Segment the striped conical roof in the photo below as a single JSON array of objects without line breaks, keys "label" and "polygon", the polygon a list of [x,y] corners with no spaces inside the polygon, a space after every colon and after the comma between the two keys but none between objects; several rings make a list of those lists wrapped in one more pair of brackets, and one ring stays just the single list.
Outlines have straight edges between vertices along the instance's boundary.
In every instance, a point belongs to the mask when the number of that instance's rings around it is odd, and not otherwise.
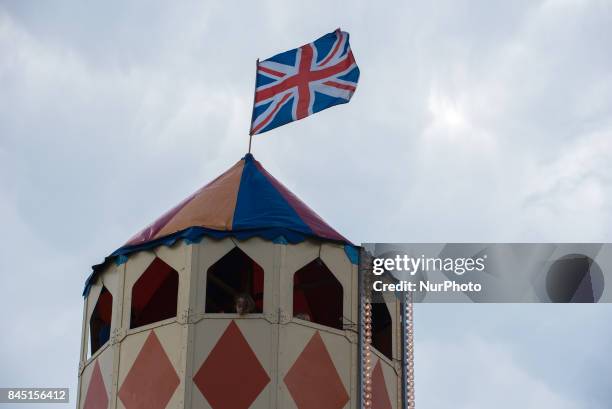
[{"label": "striped conical roof", "polygon": [[[279,242],[298,243],[309,237],[344,243],[351,246],[350,242],[330,226],[319,216],[268,172],[263,167],[251,154],[248,154],[228,170],[168,211],[148,226],[129,239],[127,243],[112,253],[109,257],[123,259],[131,253],[163,245],[170,245],[180,239],[184,239],[190,242],[198,242],[204,235],[219,238],[230,236],[243,239],[256,236]],[[98,269],[106,263],[94,267],[94,274],[88,279],[89,283]]]},{"label": "striped conical roof", "polygon": [[261,236],[271,239],[281,236],[291,242],[298,242],[309,236],[334,241],[349,242],[262,167],[251,154],[247,154],[231,168],[184,200],[130,239],[124,247],[139,246],[180,232],[193,227],[197,227],[218,232],[232,232],[244,236]]}]

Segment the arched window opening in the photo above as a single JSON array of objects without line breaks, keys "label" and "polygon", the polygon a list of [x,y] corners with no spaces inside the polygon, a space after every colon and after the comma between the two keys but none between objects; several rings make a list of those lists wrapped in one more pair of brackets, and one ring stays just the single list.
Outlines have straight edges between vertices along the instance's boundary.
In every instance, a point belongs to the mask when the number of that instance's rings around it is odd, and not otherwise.
[{"label": "arched window opening", "polygon": [[293,297],[293,313],[294,317],[306,320],[333,328],[342,329],[343,323],[343,289],[341,284],[323,262],[319,257],[296,272],[294,276]]},{"label": "arched window opening", "polygon": [[388,358],[392,360],[392,320],[386,304],[383,302],[372,304],[372,346]]},{"label": "arched window opening", "polygon": [[207,280],[205,313],[263,313],[264,281],[264,270],[253,260],[239,248],[235,247],[209,268],[207,272]]},{"label": "arched window opening", "polygon": [[90,320],[89,331],[90,329],[90,354],[92,355],[97,351],[109,340],[112,315],[112,309],[113,299],[112,295],[104,285],[93,310]]},{"label": "arched window opening", "polygon": [[159,258],[155,259],[135,283],[132,290],[131,313],[130,328],[135,328],[152,323],[175,317],[177,313],[177,308],[179,277],[177,271],[175,270]]}]

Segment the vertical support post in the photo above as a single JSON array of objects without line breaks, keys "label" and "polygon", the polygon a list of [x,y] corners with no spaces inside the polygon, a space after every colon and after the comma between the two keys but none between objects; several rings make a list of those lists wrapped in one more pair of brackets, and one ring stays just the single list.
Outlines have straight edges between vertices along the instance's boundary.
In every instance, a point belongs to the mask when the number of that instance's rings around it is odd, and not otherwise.
[{"label": "vertical support post", "polygon": [[80,406],[81,398],[81,386],[83,381],[82,377],[85,364],[87,360],[87,331],[88,325],[87,320],[88,298],[83,296],[84,307],[83,305],[82,331],[81,338],[81,346],[79,358],[78,380],[77,397],[76,396],[77,408],[81,407]]},{"label": "vertical support post", "polygon": [[404,303],[404,363],[403,368],[405,401],[404,406],[407,409],[415,409],[414,374],[414,317],[413,296],[413,292],[407,292],[405,296]]},{"label": "vertical support post", "polygon": [[[109,409],[117,409],[117,405],[119,385],[119,372],[121,356],[121,344],[119,343],[121,339],[121,334],[124,334],[124,328],[129,328],[129,321],[124,323],[125,297],[125,287],[128,263],[124,263],[116,267],[116,271],[118,275],[117,280],[117,301],[113,300],[113,320],[116,324],[112,335],[114,339],[111,340],[113,351],[113,361],[112,384],[110,390],[110,394],[111,398],[109,404]],[[131,307],[128,305],[128,309]]]},{"label": "vertical support post", "polygon": [[401,304],[401,336],[402,342],[401,357],[402,357],[401,361],[402,363],[401,367],[402,371],[402,409],[407,409],[408,397],[407,369],[407,333],[406,329],[407,315],[407,309],[408,297],[407,293],[404,293]]},{"label": "vertical support post", "polygon": [[358,399],[359,408],[366,409],[371,409],[372,403],[371,361],[372,323],[372,313],[370,283],[372,264],[372,260],[371,256],[365,249],[361,248],[359,260],[359,294],[360,298],[359,313],[359,349],[360,353],[359,360],[359,368],[360,385]]},{"label": "vertical support post", "polygon": [[359,255],[357,281],[358,283],[358,315],[357,319],[358,331],[358,373],[357,404],[356,408],[363,409],[363,354],[363,338],[364,316],[364,298],[363,294],[364,292],[362,262],[364,249],[360,247]]}]

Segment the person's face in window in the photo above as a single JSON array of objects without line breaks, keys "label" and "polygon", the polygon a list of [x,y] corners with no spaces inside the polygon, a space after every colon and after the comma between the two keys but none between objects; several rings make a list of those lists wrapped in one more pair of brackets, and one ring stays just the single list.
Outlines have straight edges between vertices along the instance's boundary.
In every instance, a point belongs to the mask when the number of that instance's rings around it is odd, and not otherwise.
[{"label": "person's face in window", "polygon": [[236,306],[235,304],[236,311],[239,315],[243,315],[248,313],[249,305],[247,304],[249,304],[246,298],[242,297],[238,297],[236,300]]}]

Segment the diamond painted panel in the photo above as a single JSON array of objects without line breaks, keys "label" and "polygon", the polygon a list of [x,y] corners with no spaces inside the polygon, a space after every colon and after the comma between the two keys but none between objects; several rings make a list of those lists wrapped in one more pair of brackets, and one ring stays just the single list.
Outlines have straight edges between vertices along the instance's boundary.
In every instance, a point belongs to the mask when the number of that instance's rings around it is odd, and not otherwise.
[{"label": "diamond painted panel", "polygon": [[88,387],[85,401],[83,409],[107,409],[109,401],[108,395],[98,361],[96,361]]},{"label": "diamond painted panel", "polygon": [[344,407],[349,400],[348,394],[336,369],[329,353],[318,331],[312,337],[304,349],[286,375],[284,381],[288,388],[291,395],[299,409],[339,409]]},{"label": "diamond painted panel", "polygon": [[179,378],[173,366],[154,331],[151,331],[131,368],[128,373],[119,391],[118,397],[127,409],[164,409],[174,393],[180,382]]},{"label": "diamond painted panel", "polygon": [[270,381],[268,375],[235,322],[232,320],[198,371],[193,378],[194,382],[213,409],[248,409]]},{"label": "diamond painted panel", "polygon": [[380,359],[379,359],[372,372],[372,409],[392,409],[392,407],[387,389],[382,367]]}]

